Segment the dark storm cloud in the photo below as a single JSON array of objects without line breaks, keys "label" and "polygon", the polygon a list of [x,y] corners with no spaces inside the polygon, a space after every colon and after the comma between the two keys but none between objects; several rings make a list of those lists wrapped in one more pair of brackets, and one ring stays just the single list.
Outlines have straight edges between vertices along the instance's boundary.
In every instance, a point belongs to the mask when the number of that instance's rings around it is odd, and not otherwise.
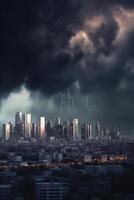
[{"label": "dark storm cloud", "polygon": [[[66,51],[65,51],[68,41],[72,34],[72,31],[69,27],[77,21],[78,14],[80,10],[80,4],[82,3],[77,3],[69,1],[65,2],[61,0],[56,3],[53,1],[41,1],[41,0],[37,2],[35,1],[15,1],[11,3],[10,1],[3,2],[1,5],[0,20],[1,18],[1,26],[0,39],[1,37],[0,50],[1,54],[0,61],[1,70],[0,83],[0,88],[1,92],[8,92],[22,84],[27,79],[27,86],[33,89],[40,89],[44,92],[53,93],[61,89],[66,87],[73,82],[73,78],[69,72],[67,79],[64,75],[63,71],[66,71],[67,67],[70,67],[72,60],[70,54]],[[57,82],[57,87],[55,86],[55,82]]]},{"label": "dark storm cloud", "polygon": [[[90,87],[99,80],[99,76],[106,72],[102,70],[101,63],[97,63],[96,59],[102,54],[107,55],[114,51],[114,48],[111,43],[114,41],[118,31],[118,25],[113,16],[112,15],[112,11],[115,6],[123,6],[128,8],[133,6],[133,1],[108,1],[102,0],[100,6],[100,1],[96,0],[90,1],[74,1],[68,0],[69,1],[58,0],[55,4],[55,0],[45,1],[15,1],[11,2],[7,0],[1,3],[0,20],[1,20],[0,45],[0,65],[1,69],[0,78],[0,89],[2,93],[8,92],[22,84],[25,80],[29,89],[41,90],[45,93],[55,93],[69,86],[78,79],[83,82],[81,74],[76,75],[77,72],[82,71],[81,62],[82,60],[90,66],[84,72],[86,76],[91,70],[94,78],[93,83],[89,74],[89,79],[85,85]],[[83,25],[87,19],[97,15],[103,15],[104,20],[100,27],[96,28],[93,32],[91,27],[88,31],[94,46],[95,51],[91,56],[91,52],[84,52],[83,53],[78,43],[77,48],[70,50],[69,45],[69,40],[75,35],[76,31],[79,31],[83,29]]]}]

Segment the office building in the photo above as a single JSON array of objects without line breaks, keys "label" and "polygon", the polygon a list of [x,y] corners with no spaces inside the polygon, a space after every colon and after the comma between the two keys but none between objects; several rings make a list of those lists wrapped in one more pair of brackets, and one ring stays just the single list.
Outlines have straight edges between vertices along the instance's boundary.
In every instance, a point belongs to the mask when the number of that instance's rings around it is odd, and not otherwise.
[{"label": "office building", "polygon": [[46,125],[46,133],[47,137],[51,138],[49,137],[53,136],[52,133],[52,122],[49,120]]},{"label": "office building", "polygon": [[99,121],[97,121],[96,124],[95,129],[96,139],[100,139],[101,135],[101,130]]},{"label": "office building", "polygon": [[15,125],[14,130],[15,136],[20,137],[22,136],[22,113],[18,111],[15,116]]},{"label": "office building", "polygon": [[73,139],[74,141],[79,139],[79,126],[78,119],[73,119]]},{"label": "office building", "polygon": [[38,136],[37,124],[36,123],[32,123],[32,132],[31,136],[34,138],[37,138]]},{"label": "office building", "polygon": [[11,138],[13,131],[13,126],[10,121],[9,123],[3,124],[3,136],[4,140],[9,140]]},{"label": "office building", "polygon": [[45,137],[45,131],[46,133],[45,129],[46,123],[45,117],[40,117],[39,122],[39,138],[44,139]]},{"label": "office building", "polygon": [[31,138],[32,132],[32,119],[31,114],[23,114],[22,117],[22,128],[23,132],[22,130],[24,138],[28,139]]},{"label": "office building", "polygon": [[55,126],[62,124],[61,123],[60,117],[58,115],[55,120]]},{"label": "office building", "polygon": [[84,140],[90,140],[92,137],[92,126],[88,124],[82,124],[81,127],[81,138]]},{"label": "office building", "polygon": [[64,121],[63,126],[63,136],[65,140],[69,140],[70,139],[69,132],[69,122],[68,121]]},{"label": "office building", "polygon": [[72,141],[73,141],[73,123],[71,123],[73,122],[69,123],[69,131],[68,129],[69,136],[69,140]]},{"label": "office building", "polygon": [[22,113],[18,111],[15,116],[15,125],[20,124],[22,124]]}]

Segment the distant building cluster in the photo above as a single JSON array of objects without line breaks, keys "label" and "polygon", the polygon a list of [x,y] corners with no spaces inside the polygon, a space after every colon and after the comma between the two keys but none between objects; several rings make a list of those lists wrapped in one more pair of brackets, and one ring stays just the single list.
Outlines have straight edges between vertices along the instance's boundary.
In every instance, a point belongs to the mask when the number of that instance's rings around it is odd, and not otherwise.
[{"label": "distant building cluster", "polygon": [[79,119],[75,118],[70,121],[64,121],[62,124],[60,117],[56,117],[54,121],[47,120],[44,116],[40,117],[36,123],[32,121],[32,116],[29,112],[29,114],[24,114],[20,112],[17,112],[15,116],[15,125],[10,122],[3,124],[3,135],[2,140],[3,138],[6,142],[7,141],[11,139],[23,139],[28,140],[33,138],[41,140],[56,141],[64,141],[62,140],[69,141],[81,141],[79,140],[88,141],[93,139],[98,140],[104,140],[119,139],[120,135],[119,131],[114,126],[110,129],[106,128],[107,129],[102,129],[99,122],[97,121],[95,126],[89,123],[89,124],[85,123],[79,124]]}]

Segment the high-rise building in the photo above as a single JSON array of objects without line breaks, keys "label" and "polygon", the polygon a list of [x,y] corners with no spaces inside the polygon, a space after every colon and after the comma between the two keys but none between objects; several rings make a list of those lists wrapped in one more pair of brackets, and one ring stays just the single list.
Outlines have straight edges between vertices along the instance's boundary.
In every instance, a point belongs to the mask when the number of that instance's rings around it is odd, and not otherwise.
[{"label": "high-rise building", "polygon": [[63,125],[60,124],[56,126],[55,129],[55,137],[58,139],[63,139],[64,136],[64,132]]},{"label": "high-rise building", "polygon": [[52,133],[52,122],[49,120],[46,125],[46,133],[47,137],[51,138],[49,137],[53,136]]},{"label": "high-rise building", "polygon": [[61,124],[61,121],[59,116],[57,116],[55,120],[55,124],[56,126]]},{"label": "high-rise building", "polygon": [[86,124],[81,124],[81,136],[82,140],[86,140]]},{"label": "high-rise building", "polygon": [[45,138],[45,134],[46,130],[45,132],[46,121],[45,117],[40,117],[39,122],[39,138],[44,139]]},{"label": "high-rise building", "polygon": [[103,131],[103,139],[105,140],[109,140],[110,139],[110,135],[108,134],[110,134],[110,130],[107,128],[106,127]]},{"label": "high-rise building", "polygon": [[31,138],[32,134],[32,119],[31,114],[23,114],[22,117],[22,128],[23,132],[22,130],[24,138],[28,139]]},{"label": "high-rise building", "polygon": [[73,139],[74,141],[79,139],[79,126],[78,119],[76,118],[74,119],[73,120]]},{"label": "high-rise building", "polygon": [[64,134],[63,129],[63,125],[61,123],[60,117],[57,116],[55,120],[54,126],[53,129],[54,136],[56,140],[61,139],[63,139],[63,132]]},{"label": "high-rise building", "polygon": [[105,135],[107,140],[109,140],[109,139],[110,135],[109,137],[110,131],[108,128],[105,130]]},{"label": "high-rise building", "polygon": [[26,119],[25,115],[27,114],[22,114],[22,136],[25,137],[25,129]]},{"label": "high-rise building", "polygon": [[20,124],[22,124],[22,113],[18,111],[15,116],[15,125]]},{"label": "high-rise building", "polygon": [[92,125],[90,124],[88,124],[88,138],[91,139],[93,135],[92,134]]},{"label": "high-rise building", "polygon": [[37,131],[38,133],[37,128],[37,124],[36,123],[32,123],[32,136],[33,138],[37,138],[38,136]]},{"label": "high-rise building", "polygon": [[69,140],[71,140],[72,142],[73,138],[73,122],[69,123],[69,131],[68,129],[69,135]]},{"label": "high-rise building", "polygon": [[18,137],[22,136],[22,113],[18,111],[15,116],[15,126],[14,131],[16,136]]},{"label": "high-rise building", "polygon": [[11,138],[13,131],[13,126],[10,121],[9,123],[3,124],[3,136],[4,140],[9,140]]},{"label": "high-rise building", "polygon": [[70,139],[69,132],[69,122],[68,121],[64,121],[63,126],[63,137],[65,140],[69,140]]},{"label": "high-rise building", "polygon": [[111,139],[119,139],[120,134],[116,127],[114,126],[112,126],[110,133]]},{"label": "high-rise building", "polygon": [[92,126],[88,124],[82,124],[81,127],[81,138],[84,140],[90,140],[92,137]]},{"label": "high-rise building", "polygon": [[95,132],[96,136],[96,139],[99,139],[101,135],[101,130],[99,121],[97,121],[96,124],[95,128],[96,134]]}]

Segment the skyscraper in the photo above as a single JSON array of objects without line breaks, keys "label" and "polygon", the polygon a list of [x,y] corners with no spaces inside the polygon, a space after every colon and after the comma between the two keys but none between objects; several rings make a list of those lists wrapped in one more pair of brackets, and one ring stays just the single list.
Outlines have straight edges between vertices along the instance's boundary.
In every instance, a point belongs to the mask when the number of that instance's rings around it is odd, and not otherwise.
[{"label": "skyscraper", "polygon": [[32,119],[31,114],[23,114],[22,117],[22,125],[23,129],[22,127],[23,131],[23,134],[24,138],[29,139],[27,138],[31,138],[32,130]]},{"label": "skyscraper", "polygon": [[68,129],[69,136],[69,140],[73,141],[71,140],[75,139],[73,137],[73,122],[72,122],[70,123],[69,124],[69,131]]},{"label": "skyscraper", "polygon": [[69,122],[68,121],[64,121],[63,126],[63,136],[65,140],[70,140],[69,131]]},{"label": "skyscraper", "polygon": [[53,136],[52,133],[52,122],[49,120],[46,125],[46,131],[47,137],[51,138],[49,137]]},{"label": "skyscraper", "polygon": [[74,141],[79,139],[79,126],[78,119],[76,118],[74,119],[73,120],[73,139]]},{"label": "skyscraper", "polygon": [[4,140],[9,140],[11,138],[13,130],[13,126],[10,121],[9,123],[3,124],[3,136]]},{"label": "skyscraper", "polygon": [[115,126],[112,126],[110,133],[111,139],[119,139],[119,134],[120,136],[119,132]]},{"label": "skyscraper", "polygon": [[22,124],[22,113],[18,111],[15,116],[15,125],[20,124]]},{"label": "skyscraper", "polygon": [[37,124],[36,123],[32,123],[32,136],[33,138],[37,138],[38,137],[37,134]]},{"label": "skyscraper", "polygon": [[61,122],[60,117],[57,116],[55,120],[55,126],[56,126],[60,124],[61,124]]},{"label": "skyscraper", "polygon": [[39,122],[39,138],[44,139],[45,137],[45,131],[46,121],[45,117],[40,117]]},{"label": "skyscraper", "polygon": [[18,137],[22,136],[22,113],[18,111],[15,116],[15,126],[14,131],[16,136]]},{"label": "skyscraper", "polygon": [[63,126],[64,125],[60,124],[56,126],[55,129],[55,138],[58,139],[63,139],[64,135],[64,131]]},{"label": "skyscraper", "polygon": [[87,140],[91,139],[92,135],[92,126],[88,124],[82,124],[81,127],[81,136],[83,140]]},{"label": "skyscraper", "polygon": [[91,139],[92,137],[92,125],[90,124],[88,124],[88,138]]},{"label": "skyscraper", "polygon": [[95,132],[96,130],[96,139],[99,139],[101,134],[100,124],[98,120],[96,123]]}]

